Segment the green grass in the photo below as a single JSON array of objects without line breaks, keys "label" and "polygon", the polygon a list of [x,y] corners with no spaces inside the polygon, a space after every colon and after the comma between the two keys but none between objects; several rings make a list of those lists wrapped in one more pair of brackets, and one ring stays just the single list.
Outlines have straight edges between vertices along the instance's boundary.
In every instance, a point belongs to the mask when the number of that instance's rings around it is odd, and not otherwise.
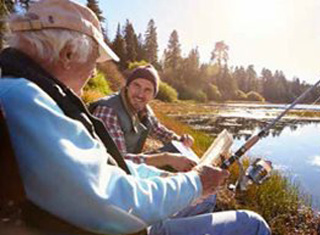
[{"label": "green grass", "polygon": [[[317,230],[319,225],[320,219],[311,208],[311,201],[310,196],[303,194],[299,186],[298,182],[294,182],[288,177],[281,175],[278,171],[273,171],[272,175],[266,182],[259,186],[255,185],[249,186],[247,191],[235,194],[227,189],[223,189],[218,195],[217,210],[240,209],[248,209],[256,212],[263,216],[270,226],[274,235],[318,235]],[[188,133],[194,137],[195,143],[193,148],[199,157],[203,154],[213,141],[213,138],[202,132],[195,130],[173,118],[168,117],[168,113],[172,114],[179,113],[205,112],[199,106],[195,107],[193,103],[180,103],[170,104],[158,102],[154,102],[152,105],[159,120],[165,124],[169,128],[175,131],[179,134]],[[228,183],[234,183],[237,179],[239,170],[236,164],[230,168],[231,176]],[[249,164],[249,160],[245,158],[244,163],[245,167]]]},{"label": "green grass", "polygon": [[[187,125],[182,123],[175,119],[169,117],[164,113],[158,109],[156,107],[154,110],[158,119],[160,120],[160,122],[170,129],[174,131],[179,135],[187,133],[193,136],[193,137],[195,141],[193,148],[193,149],[199,157],[200,156],[204,153],[213,140],[213,138],[206,134],[205,133],[194,130]],[[155,107],[154,105],[153,108]]]},{"label": "green grass", "polygon": [[112,91],[107,80],[106,80],[104,75],[102,72],[98,72],[96,75],[89,80],[83,90],[82,97],[81,95],[82,98],[85,103],[89,103],[107,95],[112,93]]},{"label": "green grass", "polygon": [[289,115],[296,116],[299,118],[300,117],[305,117],[320,118],[320,113],[318,110],[317,112],[313,111],[305,111],[301,110],[303,111],[291,111],[290,110]]}]

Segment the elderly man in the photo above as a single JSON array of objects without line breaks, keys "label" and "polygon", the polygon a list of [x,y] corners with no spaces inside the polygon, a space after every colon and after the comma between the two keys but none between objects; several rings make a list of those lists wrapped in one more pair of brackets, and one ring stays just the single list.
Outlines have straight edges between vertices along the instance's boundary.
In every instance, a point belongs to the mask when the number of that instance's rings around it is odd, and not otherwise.
[{"label": "elderly man", "polygon": [[152,166],[161,167],[168,165],[178,171],[187,171],[195,166],[195,162],[179,154],[168,152],[162,152],[149,154],[141,153],[146,140],[149,136],[166,144],[173,140],[181,140],[186,147],[191,147],[194,141],[191,135],[185,134],[180,136],[168,129],[158,121],[151,108],[148,104],[158,94],[160,78],[158,74],[152,65],[137,67],[126,79],[126,84],[119,93],[106,97],[90,104],[90,110],[94,115],[102,120],[120,150],[127,160],[131,160],[136,163],[145,163]]},{"label": "elderly man", "polygon": [[[69,0],[41,0],[31,4],[26,15],[11,16],[9,23],[12,32],[9,42],[9,47],[0,54],[0,64],[2,71],[0,82],[0,101],[4,109],[9,130],[27,197],[35,207],[59,218],[67,223],[75,226],[83,232],[62,231],[58,234],[130,234],[148,228],[148,234],[157,234],[152,225],[162,223],[157,228],[168,234],[270,234],[268,226],[259,215],[248,211],[231,211],[178,219],[167,219],[173,214],[185,207],[201,196],[212,194],[228,176],[228,172],[211,166],[199,166],[186,173],[179,173],[160,178],[162,171],[144,164],[137,165],[129,161],[125,162],[121,157],[111,139],[104,134],[103,124],[90,115],[76,94],[80,94],[83,86],[92,73],[96,63],[117,57],[104,43],[99,22],[94,13],[87,8]],[[41,224],[43,218],[39,217],[33,225]],[[43,234],[57,234],[50,230]]]}]

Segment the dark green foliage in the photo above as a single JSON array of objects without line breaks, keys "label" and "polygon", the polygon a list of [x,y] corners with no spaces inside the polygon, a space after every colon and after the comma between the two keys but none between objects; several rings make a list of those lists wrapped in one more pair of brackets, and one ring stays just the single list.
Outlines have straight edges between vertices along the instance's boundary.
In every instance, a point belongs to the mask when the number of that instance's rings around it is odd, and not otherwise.
[{"label": "dark green foliage", "polygon": [[122,88],[125,82],[125,79],[123,75],[119,70],[117,65],[113,62],[111,61],[107,62],[98,64],[98,69],[103,73],[107,80],[112,91],[115,91],[113,92],[120,90],[120,88]]},{"label": "dark green foliage", "polygon": [[238,87],[241,91],[248,92],[251,90],[248,86],[249,86],[247,73],[243,66],[239,67],[241,68],[237,67],[236,67],[233,73],[233,76],[237,82],[238,86]]},{"label": "dark green foliage", "polygon": [[112,46],[110,45],[112,44],[108,35],[109,29],[108,30],[108,25],[107,23],[103,24],[105,25],[104,28],[102,24],[102,29],[104,40],[107,44],[108,46]]},{"label": "dark green foliage", "polygon": [[250,101],[257,101],[264,102],[265,100],[260,94],[254,91],[250,91],[247,95],[247,99]]},{"label": "dark green foliage", "polygon": [[90,79],[86,85],[83,90],[82,96],[81,96],[83,100],[85,103],[89,103],[92,102],[112,93],[112,91],[110,88],[109,84],[105,78],[104,74],[102,72],[98,72],[96,76]]},{"label": "dark green foliage", "polygon": [[200,85],[199,84],[203,83],[202,78],[200,75],[200,68],[199,70],[200,64],[200,56],[197,48],[190,50],[188,57],[187,58],[183,60],[182,64],[183,68],[182,69],[182,73],[183,81],[187,84],[192,87],[197,87]]},{"label": "dark green foliage", "polygon": [[158,99],[162,101],[168,102],[172,102],[177,101],[178,97],[178,94],[176,90],[166,83],[162,82],[160,82],[159,89],[159,91],[156,97],[156,99]]},{"label": "dark green foliage", "polygon": [[143,60],[141,61],[137,61],[129,63],[128,68],[130,70],[132,70],[140,66],[145,66],[149,64],[149,63]]},{"label": "dark green foliage", "polygon": [[147,51],[145,47],[143,37],[141,33],[140,33],[137,38],[137,43],[138,41],[137,48],[137,61],[147,60],[146,57]]},{"label": "dark green foliage", "polygon": [[157,35],[155,23],[153,19],[151,19],[148,24],[147,29],[145,35],[145,57],[147,61],[154,65],[157,64],[158,60],[158,54],[157,56],[158,50],[158,48]]},{"label": "dark green foliage", "polygon": [[126,49],[126,61],[127,63],[136,61],[137,59],[138,43],[138,39],[133,27],[133,26],[128,19],[126,22],[126,23],[124,31],[124,37]]},{"label": "dark green foliage", "polygon": [[205,91],[207,95],[208,100],[213,101],[221,101],[222,97],[222,96],[217,86],[213,85],[214,84],[209,84],[206,89]]},{"label": "dark green foliage", "polygon": [[96,15],[100,22],[103,22],[105,19],[102,14],[102,12],[99,6],[99,4],[98,0],[87,0],[87,7],[91,9]]},{"label": "dark green foliage", "polygon": [[[270,102],[285,103],[291,102],[310,86],[296,78],[292,81],[287,80],[282,71],[278,71],[272,72],[266,68],[262,69],[261,74],[257,73],[253,65],[245,67],[241,66],[233,68],[228,66],[229,54],[229,46],[223,41],[216,42],[211,54],[212,56],[209,64],[201,64],[199,52],[197,47],[191,49],[187,57],[181,56],[181,46],[179,40],[178,32],[174,29],[169,38],[167,47],[164,51],[162,62],[158,61],[158,53],[157,34],[154,20],[150,19],[143,38],[142,34],[136,35],[132,24],[128,19],[122,33],[120,25],[118,25],[116,36],[112,43],[112,48],[120,58],[119,66],[121,71],[125,71],[128,67],[128,65],[137,61],[145,61],[153,64],[158,70],[162,80],[178,91],[179,98],[186,99],[223,101],[232,100],[246,100],[247,96],[246,94],[252,91],[260,95],[249,97],[250,100],[266,100]],[[320,92],[320,87],[309,94],[303,102],[311,102],[315,100]]]},{"label": "dark green foliage", "polygon": [[197,90],[194,97],[195,100],[201,102],[206,102],[207,100],[207,95],[201,90]]},{"label": "dark green foliage", "polygon": [[178,69],[178,67],[182,59],[181,54],[181,47],[178,34],[176,30],[174,30],[171,34],[169,40],[167,48],[164,53],[164,68],[167,69],[174,69],[172,70]]},{"label": "dark green foliage", "polygon": [[213,61],[217,60],[218,64],[221,69],[222,66],[222,61],[226,65],[229,58],[228,54],[229,46],[224,43],[224,41],[218,41],[220,42],[216,42],[214,50],[211,53],[211,61]]},{"label": "dark green foliage", "polygon": [[184,86],[182,86],[177,88],[178,92],[178,95],[179,99],[184,100],[194,100],[200,102],[205,102],[207,101],[207,97],[206,93],[205,93],[201,90],[194,87]]},{"label": "dark green foliage", "polygon": [[[14,7],[14,1],[9,0],[5,0],[0,2],[0,17],[1,19],[5,19],[9,14],[9,13],[13,11]],[[4,46],[4,37],[8,29],[7,28],[7,27],[3,21],[0,21],[0,51]]]},{"label": "dark green foliage", "polygon": [[122,70],[126,69],[127,65],[126,64],[126,57],[127,59],[126,52],[126,44],[123,36],[121,33],[121,28],[120,24],[118,24],[117,31],[115,38],[112,44],[111,43],[111,47],[116,54],[117,54],[120,59],[119,65],[121,70]]},{"label": "dark green foliage", "polygon": [[217,78],[217,85],[224,101],[228,100],[232,100],[235,99],[236,95],[236,91],[238,90],[237,83],[233,76],[232,75],[229,71],[229,70],[226,64],[223,69],[220,73]]},{"label": "dark green foliage", "polygon": [[104,73],[98,72],[97,75],[90,79],[84,88],[84,90],[93,90],[101,93],[105,95],[112,93],[112,91],[110,88],[108,83],[103,74]]},{"label": "dark green foliage", "polygon": [[237,90],[236,93],[236,95],[235,100],[244,101],[248,99],[247,95],[242,91],[241,90]]}]

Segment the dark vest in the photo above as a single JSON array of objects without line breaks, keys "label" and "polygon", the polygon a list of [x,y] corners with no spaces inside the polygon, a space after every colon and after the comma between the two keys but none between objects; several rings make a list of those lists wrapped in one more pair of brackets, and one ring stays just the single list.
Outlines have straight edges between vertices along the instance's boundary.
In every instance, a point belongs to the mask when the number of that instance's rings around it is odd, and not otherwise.
[{"label": "dark vest", "polygon": [[124,102],[119,92],[113,95],[103,98],[91,104],[90,105],[89,109],[92,113],[97,106],[105,106],[113,109],[117,115],[122,130],[124,134],[125,143],[128,153],[141,153],[144,145],[149,134],[150,130],[150,123],[148,115],[135,127],[133,125],[132,120],[129,113],[124,104]]},{"label": "dark vest", "polygon": [[108,152],[112,156],[109,161],[110,164],[117,165],[129,174],[131,174],[124,160],[115,143],[101,121],[90,114],[86,107],[81,100],[75,93],[33,61],[33,60],[23,53],[13,48],[9,48],[2,51],[0,58],[0,67],[2,70],[2,77],[9,77],[13,79],[18,78],[24,78],[36,84],[54,100],[62,110],[66,116],[75,120],[80,121],[89,132],[92,137],[102,142],[105,146]]}]

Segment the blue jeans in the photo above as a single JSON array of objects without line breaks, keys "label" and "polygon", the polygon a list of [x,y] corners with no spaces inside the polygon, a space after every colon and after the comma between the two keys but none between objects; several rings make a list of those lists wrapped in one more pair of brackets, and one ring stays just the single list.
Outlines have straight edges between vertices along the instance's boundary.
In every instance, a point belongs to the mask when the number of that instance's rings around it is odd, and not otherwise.
[{"label": "blue jeans", "polygon": [[230,211],[210,213],[199,215],[181,218],[169,218],[149,228],[148,235],[219,235],[270,235],[271,232],[267,224],[261,216],[251,211],[240,210],[238,211]]},{"label": "blue jeans", "polygon": [[216,195],[211,195],[201,200],[195,204],[187,207],[176,213],[172,218],[177,218],[188,217],[203,214],[208,213],[212,213],[214,210],[216,202]]}]

